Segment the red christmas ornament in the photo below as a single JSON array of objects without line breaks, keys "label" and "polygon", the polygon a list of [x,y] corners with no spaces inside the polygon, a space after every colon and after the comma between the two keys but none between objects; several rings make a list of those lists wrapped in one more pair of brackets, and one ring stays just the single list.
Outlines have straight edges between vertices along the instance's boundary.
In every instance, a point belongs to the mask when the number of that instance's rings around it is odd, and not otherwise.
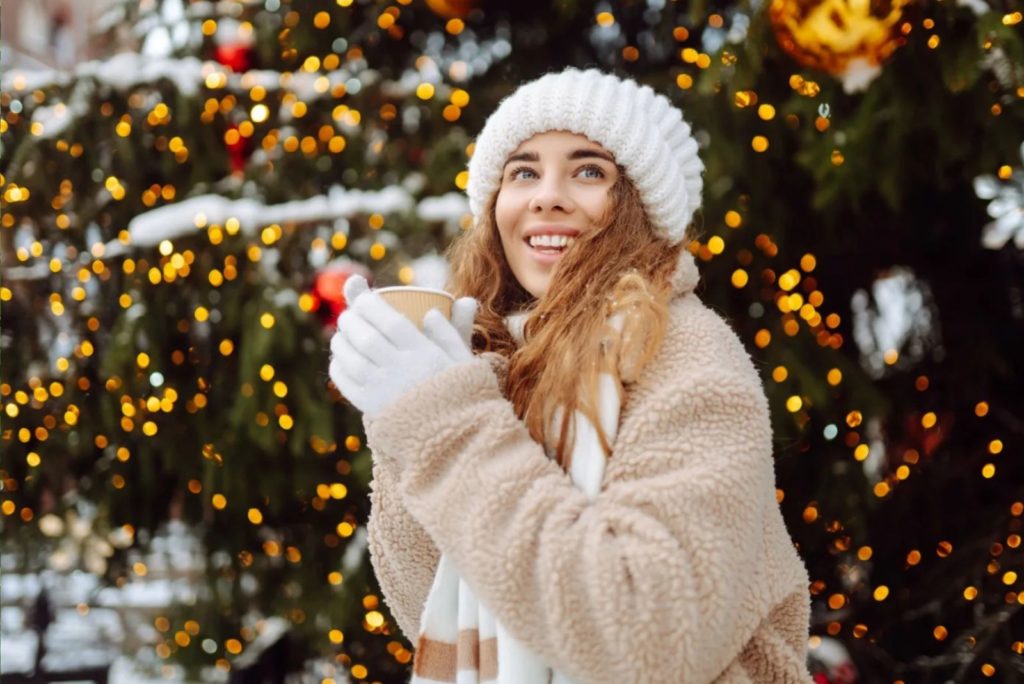
[{"label": "red christmas ornament", "polygon": [[[230,141],[225,143],[228,153],[230,161],[232,173],[237,174],[243,174],[248,159],[251,154],[251,139],[242,136],[237,126],[230,124],[228,126],[229,135],[227,135]],[[234,135],[229,134],[233,131]]]},{"label": "red christmas ornament", "polygon": [[853,684],[857,681],[858,675],[857,669],[852,662],[844,662],[839,665],[834,672],[836,684]]},{"label": "red christmas ornament", "polygon": [[906,432],[912,444],[917,445],[923,455],[927,457],[932,456],[945,441],[952,429],[956,417],[950,412],[942,412],[937,415],[935,425],[926,429],[921,423],[921,416],[909,413],[904,419]]},{"label": "red christmas ornament", "polygon": [[251,67],[253,50],[251,44],[236,42],[217,45],[215,49],[215,58],[217,62],[229,68],[236,73],[246,71]]},{"label": "red christmas ornament", "polygon": [[[216,46],[214,55],[217,62],[236,72],[242,72],[247,70],[251,67],[253,49],[250,42],[236,41],[220,43]],[[251,140],[241,135],[234,124],[229,124],[226,146],[228,153],[232,174],[243,174],[248,159],[251,154]]]},{"label": "red christmas ornament", "polygon": [[349,277],[356,275],[361,275],[369,281],[372,274],[365,266],[347,259],[338,259],[328,264],[315,275],[311,294],[314,298],[314,309],[318,314],[326,327],[334,329],[337,319],[347,306],[344,296],[344,286]]},{"label": "red christmas ornament", "polygon": [[426,152],[424,147],[416,146],[408,149],[406,153],[406,157],[409,164],[415,167],[423,165],[426,157]]}]

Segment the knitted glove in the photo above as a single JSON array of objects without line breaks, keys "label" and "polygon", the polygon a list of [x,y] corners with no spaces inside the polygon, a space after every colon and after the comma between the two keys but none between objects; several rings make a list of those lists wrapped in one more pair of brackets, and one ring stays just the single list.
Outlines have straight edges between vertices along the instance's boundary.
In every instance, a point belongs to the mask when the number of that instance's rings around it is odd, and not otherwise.
[{"label": "knitted glove", "polygon": [[473,358],[467,342],[471,335],[477,303],[473,298],[461,298],[453,304],[452,323],[436,310],[429,311],[424,318],[423,332],[368,287],[364,277],[352,276],[346,281],[345,292],[348,307],[338,319],[338,330],[332,338],[329,375],[344,397],[371,419],[415,386],[454,365]]}]

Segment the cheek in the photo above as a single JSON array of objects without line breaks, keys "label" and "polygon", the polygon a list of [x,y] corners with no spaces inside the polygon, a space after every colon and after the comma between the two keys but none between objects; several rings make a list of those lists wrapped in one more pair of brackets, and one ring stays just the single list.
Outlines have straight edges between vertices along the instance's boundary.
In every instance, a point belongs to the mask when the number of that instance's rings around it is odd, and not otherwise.
[{"label": "cheek", "polygon": [[521,212],[515,203],[514,199],[505,194],[498,196],[495,206],[495,217],[498,229],[502,242],[507,247],[509,241],[514,234]]},{"label": "cheek", "polygon": [[593,192],[589,192],[580,197],[578,205],[586,214],[591,224],[591,228],[596,228],[607,210],[610,206],[612,201],[610,188],[595,188]]}]

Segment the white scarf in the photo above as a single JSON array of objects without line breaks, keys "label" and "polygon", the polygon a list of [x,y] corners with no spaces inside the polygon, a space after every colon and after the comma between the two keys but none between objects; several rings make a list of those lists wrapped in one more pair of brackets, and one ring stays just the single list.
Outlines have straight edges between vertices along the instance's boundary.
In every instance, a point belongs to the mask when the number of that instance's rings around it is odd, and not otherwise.
[{"label": "white scarf", "polygon": [[[553,684],[572,684],[570,679],[554,670],[509,633],[475,596],[470,588],[461,578],[449,557],[442,553],[432,587],[425,602],[415,654],[414,671],[410,684],[536,684],[549,682]],[[606,460],[597,431],[584,414],[576,410],[570,468],[571,481],[593,501],[600,491]],[[599,380],[599,419],[609,443],[613,442],[617,432],[620,410],[619,390],[616,377],[609,373],[601,373]],[[514,338],[521,344],[527,312],[509,316],[505,322]],[[553,417],[551,433],[557,434],[554,428],[561,422],[562,413],[558,410]],[[550,458],[554,450],[546,444],[546,452]],[[621,330],[621,321],[615,320],[613,324]]]}]

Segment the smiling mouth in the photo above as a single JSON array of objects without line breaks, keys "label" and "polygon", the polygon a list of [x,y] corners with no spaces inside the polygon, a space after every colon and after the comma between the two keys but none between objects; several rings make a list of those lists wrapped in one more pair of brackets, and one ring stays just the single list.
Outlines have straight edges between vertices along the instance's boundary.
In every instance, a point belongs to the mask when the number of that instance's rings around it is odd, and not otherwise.
[{"label": "smiling mouth", "polygon": [[572,236],[558,235],[536,235],[523,239],[524,242],[533,252],[544,255],[560,255],[574,243],[576,238]]}]

